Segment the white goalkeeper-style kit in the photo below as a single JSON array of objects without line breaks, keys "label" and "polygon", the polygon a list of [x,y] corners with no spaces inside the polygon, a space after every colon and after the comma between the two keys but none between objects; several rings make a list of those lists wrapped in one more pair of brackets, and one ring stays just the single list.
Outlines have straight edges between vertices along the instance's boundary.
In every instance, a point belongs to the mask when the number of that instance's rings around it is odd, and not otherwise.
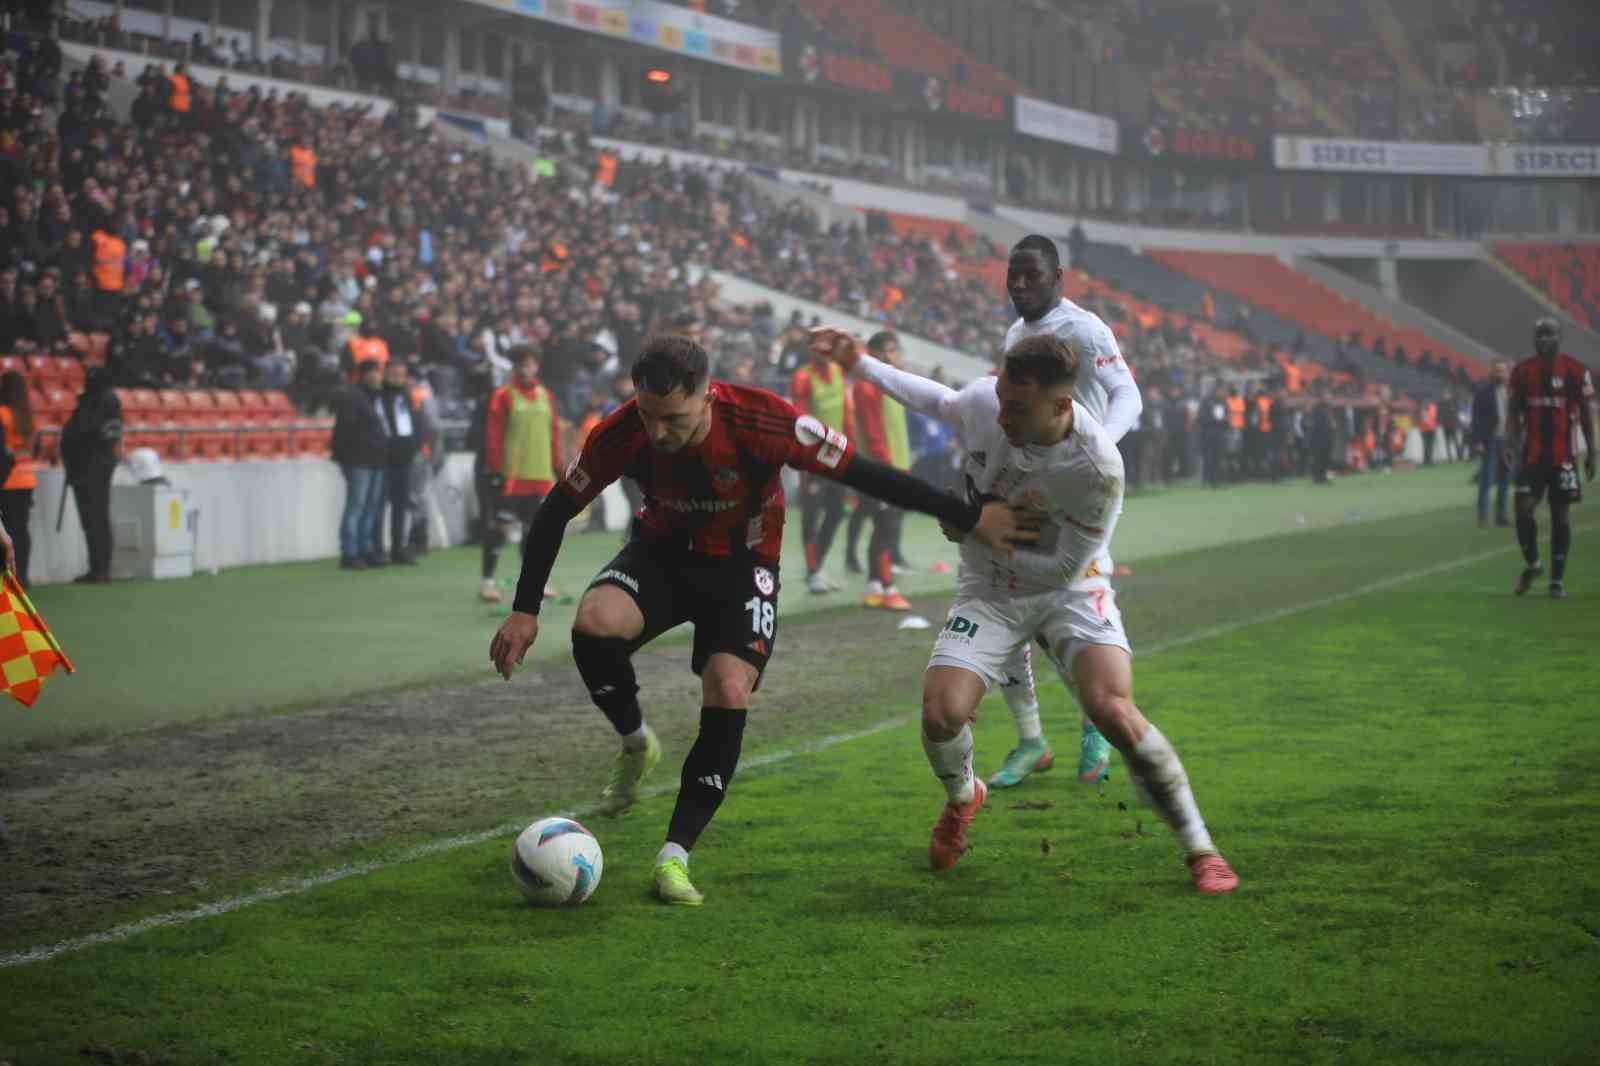
[{"label": "white goalkeeper-style kit", "polygon": [[1094,374],[1080,373],[1074,387],[1074,397],[1108,433],[1114,445],[1136,424],[1142,410],[1142,396],[1112,331],[1100,317],[1063,297],[1049,312],[1036,321],[1029,322],[1019,317],[1008,329],[1003,350],[1008,351],[1026,337],[1048,334],[1061,338],[1078,356],[1082,368],[1094,367]]},{"label": "white goalkeeper-style kit", "polygon": [[979,675],[988,684],[1005,683],[1016,654],[1036,637],[1042,639],[1058,669],[1066,675],[1077,652],[1090,644],[1107,644],[1129,650],[1109,579],[1112,563],[1107,549],[1123,505],[1123,463],[1110,435],[1084,406],[1074,401],[1074,428],[1066,439],[1052,446],[1013,446],[998,425],[999,404],[993,376],[980,379],[959,392],[862,355],[855,371],[909,407],[954,427],[966,452],[965,473],[969,495],[1005,501],[1018,511],[1038,516],[1042,523],[1038,544],[1019,547],[1011,558],[969,540],[962,543],[958,598],[935,644],[930,664],[959,666]]}]

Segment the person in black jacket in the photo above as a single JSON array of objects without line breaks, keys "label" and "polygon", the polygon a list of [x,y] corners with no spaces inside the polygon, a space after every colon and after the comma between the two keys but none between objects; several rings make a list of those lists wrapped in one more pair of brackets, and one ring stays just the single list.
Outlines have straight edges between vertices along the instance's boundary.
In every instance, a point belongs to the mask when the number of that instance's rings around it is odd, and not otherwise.
[{"label": "person in black jacket", "polygon": [[1210,398],[1202,400],[1198,417],[1202,446],[1202,483],[1204,487],[1222,488],[1222,456],[1228,428],[1226,402],[1222,388],[1219,384]]},{"label": "person in black jacket", "polygon": [[1497,360],[1494,365],[1491,377],[1478,386],[1473,396],[1471,416],[1471,442],[1474,453],[1482,458],[1477,480],[1478,490],[1478,524],[1485,527],[1488,522],[1488,505],[1491,481],[1496,485],[1495,512],[1495,525],[1504,527],[1510,525],[1507,508],[1510,468],[1501,458],[1506,440],[1511,365],[1509,360]]},{"label": "person in black jacket", "polygon": [[388,432],[381,409],[382,369],[377,361],[363,361],[358,368],[358,381],[345,390],[339,400],[332,444],[332,458],[339,464],[346,480],[347,494],[340,526],[341,569],[358,569],[384,565],[379,528],[383,504],[384,475],[387,462]]},{"label": "person in black jacket", "polygon": [[89,568],[87,573],[75,579],[77,583],[109,583],[113,546],[110,516],[111,480],[120,457],[122,438],[122,409],[106,368],[97,367],[88,371],[77,405],[63,429],[60,446],[66,477],[73,490],[88,549]]},{"label": "person in black jacket", "polygon": [[412,397],[406,363],[393,355],[385,367],[380,406],[387,433],[383,497],[390,509],[390,562],[401,565],[416,565],[416,556],[409,547],[412,467],[421,447],[422,437],[421,415]]},{"label": "person in black jacket", "polygon": [[1334,439],[1334,425],[1333,414],[1325,393],[1319,390],[1310,414],[1309,423],[1308,444],[1312,477],[1315,484],[1327,484],[1329,480],[1328,473],[1332,462]]}]

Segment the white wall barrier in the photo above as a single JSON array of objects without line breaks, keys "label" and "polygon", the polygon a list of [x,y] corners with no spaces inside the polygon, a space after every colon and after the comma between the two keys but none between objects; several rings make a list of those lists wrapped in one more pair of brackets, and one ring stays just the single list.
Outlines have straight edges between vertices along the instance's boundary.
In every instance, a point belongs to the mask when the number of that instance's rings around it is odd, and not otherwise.
[{"label": "white wall barrier", "polygon": [[[183,508],[194,513],[195,573],[249,565],[336,558],[339,552],[338,529],[345,498],[344,479],[336,464],[321,458],[165,464],[163,472],[174,488],[188,493]],[[29,579],[36,584],[65,583],[88,571],[87,550],[74,498],[68,492],[59,534],[55,526],[65,487],[62,468],[41,466],[29,525],[34,539]],[[478,512],[471,453],[451,453],[430,489],[430,545],[441,547],[463,543]],[[611,485],[604,495],[606,528],[619,532],[628,522],[627,500],[619,485]],[[135,484],[125,465],[114,476],[113,485]],[[119,533],[113,512],[113,535]]]}]

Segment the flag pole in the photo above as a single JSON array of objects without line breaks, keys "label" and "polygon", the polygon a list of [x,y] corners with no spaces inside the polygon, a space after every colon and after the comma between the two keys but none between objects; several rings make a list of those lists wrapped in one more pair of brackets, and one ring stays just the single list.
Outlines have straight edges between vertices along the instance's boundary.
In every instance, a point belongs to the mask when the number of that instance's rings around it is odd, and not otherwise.
[{"label": "flag pole", "polygon": [[5,574],[4,583],[8,592],[19,600],[28,614],[59,658],[69,675],[75,672],[75,668],[55,636],[46,624],[19,583],[13,571],[7,570]]}]

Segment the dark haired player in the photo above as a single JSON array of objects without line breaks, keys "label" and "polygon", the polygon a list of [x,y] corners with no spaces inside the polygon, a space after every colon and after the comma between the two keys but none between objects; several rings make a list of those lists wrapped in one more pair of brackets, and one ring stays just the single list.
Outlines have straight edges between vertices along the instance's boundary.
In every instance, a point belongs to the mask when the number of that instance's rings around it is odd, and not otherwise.
[{"label": "dark haired player", "polygon": [[969,492],[975,502],[1004,500],[1039,534],[1034,546],[997,554],[968,538],[962,545],[957,599],[936,641],[924,678],[922,726],[925,752],[946,793],[946,802],[932,832],[928,856],[935,871],[954,866],[966,849],[966,830],[985,800],[987,786],[972,773],[974,746],[971,724],[989,686],[1002,682],[1019,648],[1037,640],[1099,731],[1121,752],[1137,792],[1174,829],[1196,887],[1204,895],[1230,892],[1239,879],[1216,850],[1198,809],[1183,766],[1172,746],[1133,702],[1130,650],[1109,578],[1107,551],[1123,502],[1124,470],[1120,455],[1106,430],[1073,397],[1080,359],[1068,343],[1050,333],[1026,338],[1008,349],[1000,375],[981,378],[959,392],[872,359],[843,331],[824,329],[813,332],[813,346],[914,409],[953,426],[965,451],[987,455],[981,468],[968,468]]},{"label": "dark haired player", "polygon": [[506,679],[537,637],[542,594],[569,521],[613,480],[631,475],[646,498],[633,539],[601,570],[580,601],[572,633],[574,660],[592,698],[620,735],[623,747],[602,798],[602,810],[617,814],[637,801],[639,780],[662,757],[658,741],[643,719],[631,655],[654,638],[685,621],[695,626],[691,668],[702,678],[703,696],[699,733],[684,762],[677,800],[654,872],[653,891],[665,903],[697,905],[704,899],[688,878],[688,854],[720,805],[737,768],[748,704],[774,647],[777,625],[778,570],[785,511],[780,472],[784,465],[841,482],[863,493],[938,517],[1004,557],[1011,543],[1032,540],[1004,504],[960,501],[898,470],[857,455],[848,438],[770,392],[709,380],[707,354],[687,336],[651,338],[631,371],[637,394],[598,424],[537,513],[529,533],[513,611],[491,642],[490,658]]},{"label": "dark haired player", "polygon": [[1516,530],[1526,565],[1513,592],[1523,596],[1543,571],[1539,557],[1536,507],[1548,492],[1551,519],[1551,578],[1548,591],[1552,598],[1565,598],[1564,575],[1571,539],[1569,507],[1581,501],[1582,490],[1576,466],[1573,430],[1580,427],[1586,444],[1585,477],[1593,481],[1596,471],[1596,437],[1593,408],[1595,390],[1587,367],[1560,351],[1561,329],[1557,321],[1546,317],[1535,324],[1534,339],[1535,354],[1515,365],[1509,384],[1506,462],[1517,456],[1520,461],[1516,478]]}]

